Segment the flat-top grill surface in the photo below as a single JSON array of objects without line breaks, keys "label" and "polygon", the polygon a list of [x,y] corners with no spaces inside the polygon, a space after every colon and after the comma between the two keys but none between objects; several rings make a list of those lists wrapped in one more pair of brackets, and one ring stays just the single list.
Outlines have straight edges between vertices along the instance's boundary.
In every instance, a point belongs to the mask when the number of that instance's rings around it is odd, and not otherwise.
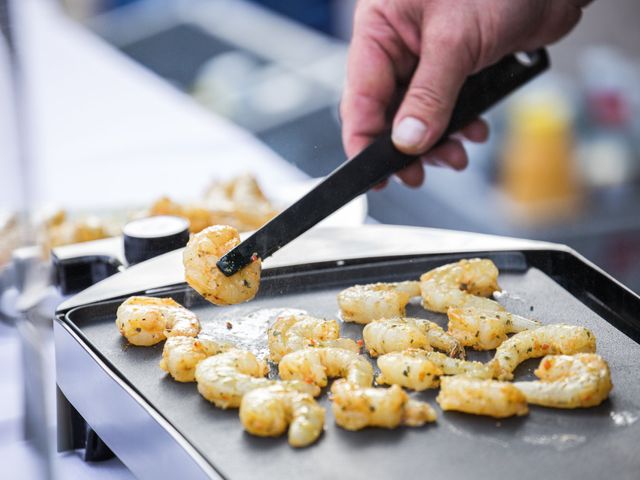
[{"label": "flat-top grill surface", "polygon": [[[420,428],[378,429],[350,432],[336,427],[325,391],[319,401],[327,409],[326,430],[315,445],[304,449],[292,449],[285,437],[264,439],[251,436],[243,431],[237,411],[217,409],[198,394],[195,383],[183,384],[174,381],[158,367],[163,344],[149,348],[129,346],[115,328],[115,311],[121,300],[80,307],[70,312],[66,320],[109,365],[184,436],[213,466],[223,476],[229,478],[367,478],[478,478],[640,478],[640,384],[637,370],[640,363],[640,345],[591,310],[539,269],[525,267],[523,257],[496,254],[492,257],[501,268],[500,285],[506,291],[499,300],[513,312],[541,320],[543,324],[564,323],[587,326],[596,334],[598,351],[610,364],[614,389],[609,399],[597,408],[570,410],[550,409],[531,406],[529,416],[499,420],[451,412],[442,412],[435,402],[436,389],[411,395],[429,401],[438,411],[437,423]],[[266,325],[280,309],[301,309],[319,317],[336,318],[338,314],[336,295],[343,288],[358,283],[415,279],[423,272],[445,262],[425,256],[417,259],[365,264],[330,271],[316,270],[280,276],[266,274],[258,298],[246,304],[222,308],[211,305],[185,286],[164,291],[158,296],[170,296],[197,313],[205,330],[215,335],[227,333],[243,338],[245,346],[265,355]],[[446,316],[425,311],[417,303],[408,307],[408,315],[431,319],[446,328]],[[538,366],[539,358],[520,365],[515,379],[533,379],[532,371]],[[343,336],[361,339],[362,325],[342,324]],[[475,352],[468,349],[468,359],[487,361],[494,352]]]}]

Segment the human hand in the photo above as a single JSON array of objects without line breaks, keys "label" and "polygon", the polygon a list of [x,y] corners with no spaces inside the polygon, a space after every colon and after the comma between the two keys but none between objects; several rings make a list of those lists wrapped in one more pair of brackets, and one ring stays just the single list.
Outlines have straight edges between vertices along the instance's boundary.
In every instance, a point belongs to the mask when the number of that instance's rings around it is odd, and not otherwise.
[{"label": "human hand", "polygon": [[[459,171],[467,166],[468,158],[457,134],[438,147],[429,151],[445,130],[460,89],[467,77],[513,52],[532,50],[556,41],[570,31],[580,19],[582,10],[589,0],[359,0],[355,10],[353,36],[348,57],[346,86],[341,104],[342,132],[345,151],[350,158],[359,152],[387,128],[392,127],[392,139],[397,148],[409,154],[421,155],[421,160],[400,171],[398,175],[407,186],[418,187],[425,178],[422,162],[435,165],[446,165]],[[467,139],[477,142],[486,141],[489,133],[487,123],[477,120],[459,133]]]}]

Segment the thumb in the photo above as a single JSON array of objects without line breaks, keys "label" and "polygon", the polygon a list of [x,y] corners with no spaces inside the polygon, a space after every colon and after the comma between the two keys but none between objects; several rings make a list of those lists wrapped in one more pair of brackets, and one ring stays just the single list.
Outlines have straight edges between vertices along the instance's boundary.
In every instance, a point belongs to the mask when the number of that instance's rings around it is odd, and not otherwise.
[{"label": "thumb", "polygon": [[473,71],[473,64],[463,38],[457,34],[452,39],[452,34],[430,37],[425,34],[420,59],[402,103],[395,116],[392,131],[392,139],[397,148],[409,154],[423,154],[440,138],[446,128],[460,89],[466,78]]}]

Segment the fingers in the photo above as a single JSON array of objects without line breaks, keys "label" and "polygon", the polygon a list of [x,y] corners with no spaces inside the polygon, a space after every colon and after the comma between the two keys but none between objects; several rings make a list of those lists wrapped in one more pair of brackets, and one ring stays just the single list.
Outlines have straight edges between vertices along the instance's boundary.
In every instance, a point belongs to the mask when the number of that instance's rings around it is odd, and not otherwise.
[{"label": "fingers", "polygon": [[[397,173],[396,175],[402,182],[405,185],[412,188],[416,188],[422,185],[425,179],[425,172],[422,163],[433,166],[451,168],[458,171],[466,168],[468,164],[468,156],[461,142],[456,139],[451,139],[428,153],[430,154],[420,157],[421,162],[415,162]],[[375,190],[380,190],[386,186],[386,182],[380,185]],[[483,122],[477,124],[482,125],[487,125]]]},{"label": "fingers", "polygon": [[458,171],[466,168],[468,164],[468,156],[461,142],[456,139],[449,139],[444,143],[431,151],[420,159],[425,163],[435,166],[443,166],[451,168]]},{"label": "fingers", "polygon": [[467,76],[473,71],[473,63],[464,37],[451,28],[432,30],[428,26],[423,29],[424,35],[421,56],[408,90],[394,120],[392,138],[397,148],[409,154],[421,154],[428,150],[439,138],[445,130],[460,89]]},{"label": "fingers", "polygon": [[343,142],[347,156],[351,157],[358,153],[386,128],[386,110],[394,94],[396,86],[394,64],[391,60],[388,47],[384,47],[378,38],[374,38],[369,33],[372,20],[360,19],[356,24],[348,56],[346,85],[341,103],[341,113]]},{"label": "fingers", "polygon": [[424,181],[425,177],[424,169],[421,162],[416,161],[405,168],[396,173],[397,177],[407,186],[412,188],[416,188],[422,185]]},{"label": "fingers", "polygon": [[488,123],[483,119],[479,118],[460,131],[460,134],[470,141],[476,143],[483,143],[488,140],[490,131]]}]

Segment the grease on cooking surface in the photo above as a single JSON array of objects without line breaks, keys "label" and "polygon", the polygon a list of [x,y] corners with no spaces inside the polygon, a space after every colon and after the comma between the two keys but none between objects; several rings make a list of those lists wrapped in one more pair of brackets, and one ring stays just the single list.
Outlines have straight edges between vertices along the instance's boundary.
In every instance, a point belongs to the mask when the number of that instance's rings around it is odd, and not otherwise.
[{"label": "grease on cooking surface", "polygon": [[586,442],[587,438],[585,436],[567,433],[563,434],[524,436],[523,441],[529,444],[539,446],[551,447],[558,451],[563,451],[580,445]]},{"label": "grease on cooking surface", "polygon": [[274,322],[277,317],[283,315],[295,315],[306,314],[306,310],[287,308],[267,308],[254,311],[244,316],[238,317],[231,315],[220,317],[202,324],[202,332],[212,337],[216,340],[228,342],[240,348],[249,350],[259,358],[267,358],[269,353],[267,333],[268,329]]},{"label": "grease on cooking surface", "polygon": [[615,426],[621,427],[625,427],[629,426],[633,424],[638,420],[639,414],[628,411],[617,411],[619,412],[611,411],[610,416]]}]

